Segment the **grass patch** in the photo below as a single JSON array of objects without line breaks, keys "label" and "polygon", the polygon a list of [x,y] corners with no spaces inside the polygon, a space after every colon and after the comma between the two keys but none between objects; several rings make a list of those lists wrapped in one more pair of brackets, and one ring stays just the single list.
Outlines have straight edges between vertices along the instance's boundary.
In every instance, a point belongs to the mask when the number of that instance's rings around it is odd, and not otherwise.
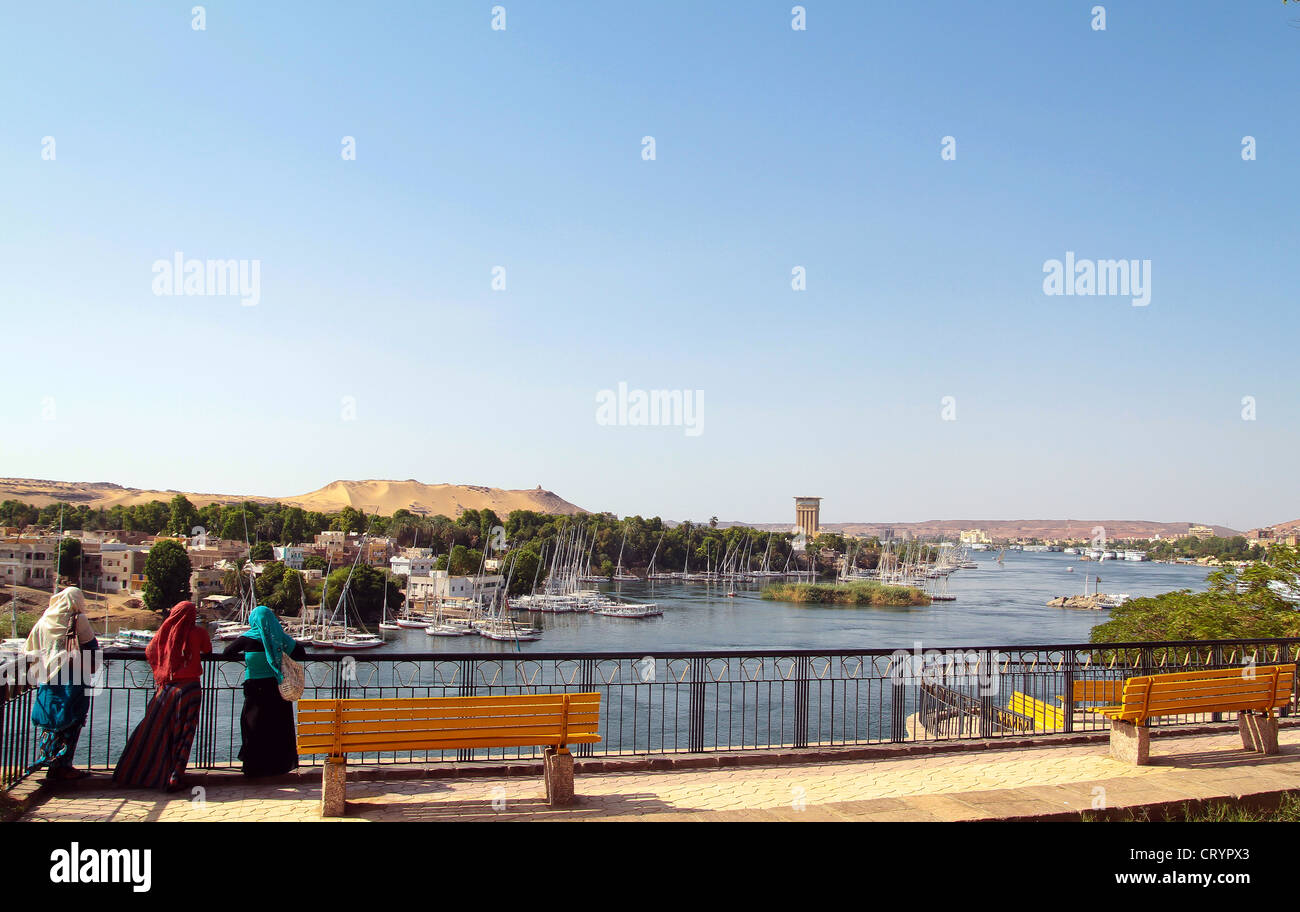
[{"label": "grass patch", "polygon": [[897,607],[929,605],[931,600],[924,592],[914,587],[885,584],[868,579],[843,583],[830,584],[812,583],[778,583],[767,586],[761,591],[761,598],[803,604],[822,604],[852,606],[874,606]]},{"label": "grass patch", "polygon": [[[1214,800],[1200,806],[1185,804],[1177,809],[1166,812],[1159,819],[1165,821],[1199,823],[1268,822],[1300,822],[1300,794],[1289,792],[1282,796],[1278,806],[1271,810],[1263,810],[1246,807],[1237,802],[1226,800]],[[1117,818],[1102,816],[1086,812],[1081,816],[1084,821],[1118,820],[1122,822],[1150,822],[1154,819],[1147,808],[1128,812]]]},{"label": "grass patch", "polygon": [[[43,612],[26,612],[20,610],[18,614],[17,632],[16,636],[22,638],[27,636]],[[0,608],[0,637],[9,638],[12,633],[12,614],[7,610]]]}]

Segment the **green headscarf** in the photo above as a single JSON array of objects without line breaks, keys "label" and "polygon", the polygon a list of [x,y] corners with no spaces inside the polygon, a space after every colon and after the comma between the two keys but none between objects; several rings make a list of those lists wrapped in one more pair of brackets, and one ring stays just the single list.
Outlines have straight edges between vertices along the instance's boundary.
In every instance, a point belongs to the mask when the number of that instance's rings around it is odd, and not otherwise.
[{"label": "green headscarf", "polygon": [[252,639],[262,642],[266,662],[278,682],[283,681],[283,673],[281,669],[281,656],[285,643],[289,639],[276,616],[267,606],[258,605],[249,616],[250,629],[246,635]]}]

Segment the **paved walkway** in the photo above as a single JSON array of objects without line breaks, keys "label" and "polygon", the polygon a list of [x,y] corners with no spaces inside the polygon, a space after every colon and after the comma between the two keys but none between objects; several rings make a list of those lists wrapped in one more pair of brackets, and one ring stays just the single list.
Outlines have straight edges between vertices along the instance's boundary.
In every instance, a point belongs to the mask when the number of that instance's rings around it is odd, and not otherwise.
[{"label": "paved walkway", "polygon": [[[348,821],[485,820],[978,820],[1074,814],[1096,808],[1119,808],[1220,797],[1240,797],[1300,788],[1300,728],[1281,730],[1282,753],[1268,758],[1242,750],[1237,733],[1185,736],[1156,732],[1151,739],[1152,766],[1134,767],[1108,758],[1106,742],[966,752],[919,754],[879,760],[632,772],[577,773],[575,805],[553,809],[545,805],[541,775],[348,782]],[[215,781],[193,795],[83,787],[53,795],[22,818],[30,821],[163,820],[174,821],[319,820],[319,780],[282,785],[246,785],[235,776]]]}]

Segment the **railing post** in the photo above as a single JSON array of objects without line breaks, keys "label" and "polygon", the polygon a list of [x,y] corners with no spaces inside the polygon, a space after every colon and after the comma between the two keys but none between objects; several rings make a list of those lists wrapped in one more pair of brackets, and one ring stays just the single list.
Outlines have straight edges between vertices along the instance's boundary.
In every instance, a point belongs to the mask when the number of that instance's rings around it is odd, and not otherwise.
[{"label": "railing post", "polygon": [[[1211,660],[1211,667],[1216,669],[1222,668],[1224,664],[1223,653],[1221,644],[1216,644],[1212,647]],[[1211,715],[1211,722],[1222,722],[1222,712],[1213,712]]]},{"label": "railing post", "polygon": [[688,751],[695,753],[703,752],[705,748],[705,731],[704,733],[707,660],[702,658],[692,658],[690,665],[688,743]]},{"label": "railing post", "polygon": [[[580,672],[582,692],[591,692],[595,682],[595,661],[590,659],[583,659],[580,664]],[[593,745],[589,743],[583,743],[575,746],[574,750],[578,757],[591,757],[593,753]],[[608,700],[602,699],[601,703],[606,712],[608,712]]]},{"label": "railing post", "polygon": [[[458,696],[474,696],[476,689],[474,678],[476,663],[472,660],[461,660],[459,663],[461,684],[458,690]],[[457,753],[457,762],[467,762],[474,760],[474,749],[459,749]]]},{"label": "railing post", "polygon": [[890,742],[895,743],[903,743],[906,739],[906,684],[896,675],[892,678],[891,689],[890,712],[891,723],[890,728]]},{"label": "railing post", "polygon": [[808,656],[800,656],[796,658],[794,747],[799,748],[806,748],[808,744],[810,704],[809,684],[811,661]]},{"label": "railing post", "polygon": [[1076,676],[1077,652],[1071,649],[1066,651],[1064,659],[1064,692],[1063,696],[1064,710],[1064,731],[1071,734],[1074,730],[1074,718],[1075,712],[1074,687]]},{"label": "railing post", "polygon": [[994,737],[994,716],[996,709],[996,693],[991,684],[998,672],[996,660],[992,652],[985,650],[980,655],[981,666],[988,667],[990,686],[982,688],[979,697],[979,738],[988,739]]}]

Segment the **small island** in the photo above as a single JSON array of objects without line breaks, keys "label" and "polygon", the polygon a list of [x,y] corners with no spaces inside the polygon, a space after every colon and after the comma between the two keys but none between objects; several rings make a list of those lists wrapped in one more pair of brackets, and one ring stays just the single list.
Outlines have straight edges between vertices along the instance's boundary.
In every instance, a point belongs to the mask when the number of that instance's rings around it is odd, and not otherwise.
[{"label": "small island", "polygon": [[931,604],[930,597],[917,587],[885,584],[868,579],[832,584],[810,583],[778,583],[767,586],[760,592],[763,599],[800,603],[851,606],[872,606],[895,607],[922,606]]}]

